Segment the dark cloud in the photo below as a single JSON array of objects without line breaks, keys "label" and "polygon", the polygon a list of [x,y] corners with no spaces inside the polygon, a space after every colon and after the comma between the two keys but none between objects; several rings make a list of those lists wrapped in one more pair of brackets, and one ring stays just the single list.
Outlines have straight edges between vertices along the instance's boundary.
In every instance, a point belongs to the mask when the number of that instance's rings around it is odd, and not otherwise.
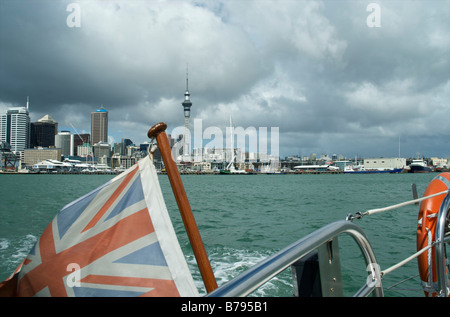
[{"label": "dark cloud", "polygon": [[[397,156],[400,137],[403,156],[415,156],[417,152],[431,156],[450,156],[448,119],[449,115],[450,79],[449,48],[450,10],[447,1],[289,1],[260,0],[234,1],[124,1],[54,1],[2,0],[0,7],[0,109],[25,103],[26,96],[30,96],[32,121],[48,113],[56,119],[61,127],[90,132],[90,113],[102,105],[110,112],[110,131],[113,139],[130,138],[137,143],[145,141],[147,129],[156,122],[167,121],[169,130],[184,124],[181,104],[185,88],[185,67],[189,64],[189,87],[193,104],[191,120],[203,119],[203,127],[216,126],[224,130],[231,115],[235,124],[244,127],[280,127],[280,151],[281,155],[320,153],[368,156]],[[370,13],[366,9],[370,2],[379,3],[381,10],[381,28],[369,28],[365,21]],[[78,3],[81,10],[81,27],[69,28],[66,22],[70,13],[66,10],[69,3]]]}]

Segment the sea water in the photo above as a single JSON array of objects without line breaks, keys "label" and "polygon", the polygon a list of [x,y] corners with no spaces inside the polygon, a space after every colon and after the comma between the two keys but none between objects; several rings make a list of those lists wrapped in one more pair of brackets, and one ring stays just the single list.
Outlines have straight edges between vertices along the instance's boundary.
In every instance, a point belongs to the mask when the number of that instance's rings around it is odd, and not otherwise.
[{"label": "sea water", "polygon": [[[285,175],[182,175],[182,180],[215,275],[219,286],[230,280],[274,253],[329,223],[345,219],[348,214],[391,205],[412,199],[411,184],[416,183],[420,197],[436,173],[423,174],[321,174]],[[113,176],[105,175],[0,175],[0,280],[7,278],[22,261],[48,224],[63,206],[108,181]],[[366,217],[353,221],[364,229],[371,243],[381,269],[385,269],[408,257],[416,251],[415,238],[419,206],[411,205],[392,211]],[[359,248],[349,236],[343,235],[339,239],[344,295],[351,296],[364,284],[367,277],[366,267]],[[205,291],[167,176],[158,175],[161,187],[174,227],[199,291],[203,295]],[[385,276],[383,282],[386,296],[422,296],[416,260]],[[288,269],[250,295],[253,296],[293,296],[292,272]]]}]

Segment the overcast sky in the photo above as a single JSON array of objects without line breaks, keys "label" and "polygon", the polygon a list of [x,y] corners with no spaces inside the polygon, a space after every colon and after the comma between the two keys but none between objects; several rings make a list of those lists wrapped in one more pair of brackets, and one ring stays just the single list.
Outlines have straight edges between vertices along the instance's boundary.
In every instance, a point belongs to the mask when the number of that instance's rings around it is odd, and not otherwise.
[{"label": "overcast sky", "polygon": [[[402,157],[429,156],[450,157],[450,2],[446,0],[427,1],[343,1],[207,0],[177,1],[135,0],[113,1],[0,0],[0,112],[11,106],[24,106],[29,95],[32,123],[48,113],[59,123],[60,129],[90,133],[90,113],[103,106],[109,113],[110,142],[130,137],[136,144],[147,141],[147,130],[155,123],[165,121],[169,131],[184,124],[182,105],[185,89],[186,65],[189,64],[189,87],[192,103],[191,120],[202,119],[203,130],[212,125],[225,130],[231,114],[234,126],[245,127],[279,127],[280,155],[341,154],[347,157],[398,157],[400,151]],[[71,3],[79,4],[74,9],[68,8]],[[374,9],[368,8],[371,3],[379,4]]]}]

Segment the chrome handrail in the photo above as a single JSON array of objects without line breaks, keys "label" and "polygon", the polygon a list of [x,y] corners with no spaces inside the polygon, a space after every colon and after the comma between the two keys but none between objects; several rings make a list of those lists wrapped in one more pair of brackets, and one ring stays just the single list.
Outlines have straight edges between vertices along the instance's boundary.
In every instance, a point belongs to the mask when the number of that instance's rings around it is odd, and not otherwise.
[{"label": "chrome handrail", "polygon": [[[266,259],[205,296],[214,297],[229,297],[246,296],[301,258],[305,256],[325,243],[331,240],[335,237],[343,233],[349,234],[356,242],[360,248],[364,256],[367,265],[377,263],[373,250],[366,235],[360,227],[349,221],[337,221],[321,228],[292,244]],[[380,275],[379,272],[372,272],[372,282],[365,284],[355,295],[362,296],[366,296],[374,290],[376,296],[384,296]],[[378,269],[378,265],[369,265],[374,269]]]},{"label": "chrome handrail", "polygon": [[445,250],[445,246],[444,242],[446,241],[445,236],[445,231],[447,215],[450,208],[450,196],[447,195],[441,204],[438,216],[435,234],[435,241],[442,243],[437,243],[435,251],[436,263],[436,271],[438,286],[439,291],[440,289],[440,296],[449,296],[449,291],[448,287],[449,283],[448,278],[446,271],[446,262],[447,262]]}]

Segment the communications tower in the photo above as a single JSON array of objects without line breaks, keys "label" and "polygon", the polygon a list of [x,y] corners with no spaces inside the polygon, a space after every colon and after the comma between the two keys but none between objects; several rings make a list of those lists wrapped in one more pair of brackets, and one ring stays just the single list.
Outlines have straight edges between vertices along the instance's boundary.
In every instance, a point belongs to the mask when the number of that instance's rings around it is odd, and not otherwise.
[{"label": "communications tower", "polygon": [[188,71],[186,74],[186,85],[185,98],[183,102],[182,103],[183,109],[184,107],[185,126],[188,130],[189,128],[190,109],[193,103],[190,100],[190,95],[188,87]]},{"label": "communications tower", "polygon": [[190,100],[190,95],[188,87],[188,69],[186,72],[186,85],[185,98],[182,104],[184,111],[185,125],[184,142],[183,153],[184,155],[188,155],[190,154],[189,147],[190,136],[189,129],[190,109],[192,105],[192,103]]}]

